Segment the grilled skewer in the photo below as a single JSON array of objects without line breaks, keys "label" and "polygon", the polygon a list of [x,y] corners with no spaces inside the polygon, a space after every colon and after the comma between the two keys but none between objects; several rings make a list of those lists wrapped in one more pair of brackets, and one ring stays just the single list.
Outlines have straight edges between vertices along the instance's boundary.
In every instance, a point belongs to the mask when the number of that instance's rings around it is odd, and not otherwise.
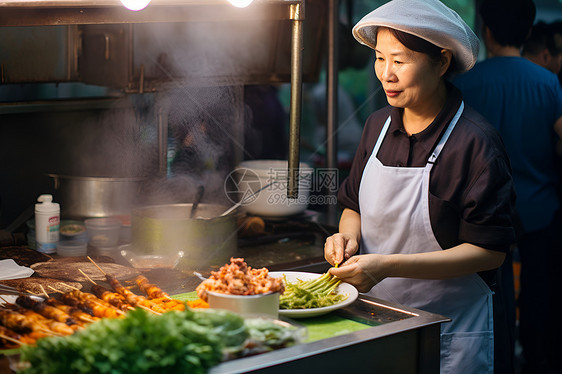
[{"label": "grilled skewer", "polygon": [[67,313],[61,310],[47,304],[43,302],[35,300],[28,296],[20,295],[16,300],[16,304],[32,310],[46,317],[54,320],[60,322],[64,323],[70,326],[78,325],[77,321]]},{"label": "grilled skewer", "polygon": [[49,296],[49,295],[43,287],[44,286],[40,285],[42,291],[46,298],[44,302],[48,305],[59,309],[71,316],[82,323],[82,324],[94,322],[100,318],[92,316],[89,314],[84,312],[76,307],[65,304],[58,300],[54,298]]},{"label": "grilled skewer", "polygon": [[104,287],[97,285],[93,285],[91,289],[94,295],[110,304],[119,309],[125,311],[130,309],[134,309],[127,302],[126,298],[122,295],[116,292],[112,292]]},{"label": "grilled skewer", "polygon": [[58,335],[56,336],[70,335],[74,333],[73,329],[65,323],[56,321],[52,319],[47,318],[40,314],[30,309],[27,309],[15,304],[11,304],[7,306],[7,308],[24,316],[31,324],[33,331],[31,334],[35,334],[39,337],[43,337],[49,335]]},{"label": "grilled skewer", "polygon": [[22,342],[22,336],[11,329],[0,325],[0,348],[9,348],[14,346],[14,345],[18,346],[26,343]]},{"label": "grilled skewer", "polygon": [[107,281],[115,291],[125,297],[128,303],[133,306],[142,308],[156,314],[160,314],[166,311],[157,305],[151,302],[143,296],[137,295],[123,286],[117,279],[104,271],[89,257],[88,258],[105,276]]},{"label": "grilled skewer", "polygon": [[106,273],[106,278],[108,282],[116,292],[124,296],[129,304],[143,308],[158,314],[167,311],[163,309],[143,296],[138,295],[123,286],[117,279],[110,275]]},{"label": "grilled skewer", "polygon": [[92,294],[85,293],[78,290],[73,290],[73,291],[61,294],[60,298],[63,303],[80,308],[82,310],[96,317],[103,318],[115,318],[124,314],[122,311],[115,308]]},{"label": "grilled skewer", "polygon": [[171,298],[168,293],[165,292],[160,288],[154,284],[151,284],[147,278],[141,275],[139,275],[135,280],[136,283],[140,290],[144,292],[148,297],[150,302],[159,306],[164,310],[184,310],[185,306],[183,302]]},{"label": "grilled skewer", "polygon": [[151,299],[166,298],[171,299],[169,295],[160,288],[154,284],[149,283],[148,279],[140,274],[135,280],[136,283],[141,290]]},{"label": "grilled skewer", "polygon": [[56,308],[61,310],[69,315],[78,321],[82,322],[82,324],[86,323],[90,323],[94,322],[100,318],[92,316],[76,307],[65,304],[58,300],[51,297],[43,301],[48,305]]},{"label": "grilled skewer", "polygon": [[0,323],[4,326],[13,330],[18,333],[22,333],[24,334],[32,332],[34,329],[34,327],[30,321],[23,315],[15,311],[4,308],[0,308]]}]

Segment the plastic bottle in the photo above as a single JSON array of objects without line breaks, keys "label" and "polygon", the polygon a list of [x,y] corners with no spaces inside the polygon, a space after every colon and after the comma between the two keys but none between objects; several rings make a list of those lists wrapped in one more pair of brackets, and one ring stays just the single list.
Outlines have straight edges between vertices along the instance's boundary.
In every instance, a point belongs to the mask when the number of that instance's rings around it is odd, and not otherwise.
[{"label": "plastic bottle", "polygon": [[52,202],[53,198],[52,195],[46,194],[38,196],[38,204],[35,204],[35,216],[36,250],[43,253],[51,254],[56,252],[56,246],[59,239],[60,219],[60,207],[58,203]]}]

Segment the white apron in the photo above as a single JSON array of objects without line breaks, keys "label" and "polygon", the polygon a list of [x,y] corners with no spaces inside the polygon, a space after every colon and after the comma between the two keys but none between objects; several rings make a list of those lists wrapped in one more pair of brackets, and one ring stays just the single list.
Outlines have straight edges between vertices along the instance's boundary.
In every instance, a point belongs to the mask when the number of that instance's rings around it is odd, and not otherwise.
[{"label": "white apron", "polygon": [[[363,173],[359,191],[359,203],[361,215],[361,253],[372,253],[385,254],[430,252],[442,250],[432,231],[429,210],[429,180],[432,167],[463,111],[464,102],[459,109],[427,163],[425,167],[386,167],[375,157],[378,151],[391,122],[391,117],[387,119]],[[398,278],[388,278],[373,287],[369,294],[375,297],[388,300],[451,318],[453,322],[441,324],[441,358],[440,365],[441,373],[483,374],[493,372],[493,326],[492,295],[490,289],[476,273],[466,276],[443,280],[429,280]]]}]

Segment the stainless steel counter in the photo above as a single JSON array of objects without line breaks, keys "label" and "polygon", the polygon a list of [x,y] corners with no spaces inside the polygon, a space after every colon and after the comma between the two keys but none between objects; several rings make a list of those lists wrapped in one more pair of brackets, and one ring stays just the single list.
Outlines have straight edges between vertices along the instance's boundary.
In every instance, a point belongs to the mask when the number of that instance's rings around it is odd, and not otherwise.
[{"label": "stainless steel counter", "polygon": [[349,306],[333,313],[372,326],[367,329],[299,345],[256,356],[225,362],[212,369],[211,374],[256,372],[257,373],[287,373],[320,372],[333,373],[338,372],[400,374],[416,373],[420,374],[439,373],[440,343],[439,345],[440,324],[450,320],[445,317],[406,307],[394,305],[385,301],[361,295],[358,300]]},{"label": "stainless steel counter", "polygon": [[[361,295],[354,303],[330,314],[342,320],[348,320],[364,325],[360,330],[347,333],[341,331],[334,335],[330,332],[333,325],[319,317],[312,317],[306,321],[329,333],[323,338],[272,352],[222,363],[211,370],[211,374],[256,372],[263,373],[278,373],[314,371],[330,373],[340,371],[359,373],[439,373],[440,324],[450,320],[446,317],[399,305],[386,301]],[[277,227],[274,234],[252,239],[240,239],[236,255],[243,258],[253,268],[267,267],[270,271],[289,270],[323,273],[330,267],[323,257],[324,238],[331,234],[334,228],[308,221],[308,223],[274,223]],[[142,273],[153,283],[172,295],[194,291],[200,281],[190,269],[155,269]]]},{"label": "stainless steel counter", "polygon": [[[356,302],[347,307],[334,312],[337,316],[367,325],[366,329],[315,341],[256,356],[231,361],[220,364],[211,370],[211,374],[256,372],[257,373],[300,373],[309,371],[330,373],[337,372],[401,374],[414,373],[439,373],[440,324],[450,320],[446,317],[399,305],[383,300],[361,295]],[[251,267],[264,266],[273,271],[280,270],[292,270],[323,273],[330,266],[323,258],[324,235],[312,232],[294,237],[282,238],[273,242],[248,246],[239,248],[239,256],[244,258]],[[179,272],[176,279],[170,271],[160,275],[156,272],[146,275],[157,284],[168,284],[169,291],[177,293],[192,291],[201,281],[185,271]]]}]

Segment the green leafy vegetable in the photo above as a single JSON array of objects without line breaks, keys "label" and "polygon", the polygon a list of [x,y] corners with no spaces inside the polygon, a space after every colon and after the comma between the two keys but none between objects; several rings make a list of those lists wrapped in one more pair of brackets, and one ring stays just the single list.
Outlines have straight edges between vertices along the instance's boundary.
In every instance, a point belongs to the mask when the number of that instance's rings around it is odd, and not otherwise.
[{"label": "green leafy vegetable", "polygon": [[217,310],[201,312],[190,309],[183,311],[171,311],[156,317],[141,309],[129,312],[125,318],[101,320],[70,336],[46,338],[39,340],[36,347],[28,346],[22,348],[22,360],[27,361],[32,365],[23,372],[31,374],[70,373],[204,373],[211,367],[222,361],[224,348],[231,344],[241,344],[249,336],[242,317],[230,312]]},{"label": "green leafy vegetable", "polygon": [[250,340],[252,340],[254,346],[258,342],[267,346],[266,350],[272,350],[292,345],[299,342],[299,340],[304,339],[306,330],[303,326],[299,327],[289,325],[280,321],[274,321],[266,319],[254,318],[246,321],[246,326],[248,327],[250,335]]},{"label": "green leafy vegetable", "polygon": [[323,275],[315,279],[306,281],[300,280],[294,283],[289,283],[285,277],[285,291],[280,297],[280,309],[303,309],[324,307],[333,305],[347,299],[348,295],[339,294],[334,291],[342,281],[328,273],[324,273]]},{"label": "green leafy vegetable", "polygon": [[109,373],[114,374],[139,373],[205,373],[210,368],[226,359],[261,353],[299,343],[304,328],[298,329],[289,324],[283,324],[279,321],[250,318],[245,319],[238,314],[219,309],[188,309],[184,311],[171,311],[158,316],[139,309],[128,312],[124,318],[104,319],[91,324],[85,329],[77,332],[72,336],[43,338],[38,341],[36,346],[25,346],[21,348],[21,361],[29,366],[21,372],[29,374],[90,373]]}]

